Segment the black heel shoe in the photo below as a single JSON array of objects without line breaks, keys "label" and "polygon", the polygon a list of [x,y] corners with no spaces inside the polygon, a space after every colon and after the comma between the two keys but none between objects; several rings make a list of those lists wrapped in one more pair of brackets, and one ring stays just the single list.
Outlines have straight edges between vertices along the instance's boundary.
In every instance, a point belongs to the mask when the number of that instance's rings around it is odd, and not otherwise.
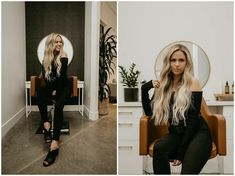
[{"label": "black heel shoe", "polygon": [[50,143],[52,140],[51,129],[50,131],[51,128],[48,130],[44,128],[44,139],[46,143]]},{"label": "black heel shoe", "polygon": [[[49,151],[43,163],[43,166],[47,167],[48,166],[49,166],[54,163],[55,160],[59,152],[59,148],[55,150],[50,150],[49,148]],[[48,163],[45,163],[46,162]]]}]

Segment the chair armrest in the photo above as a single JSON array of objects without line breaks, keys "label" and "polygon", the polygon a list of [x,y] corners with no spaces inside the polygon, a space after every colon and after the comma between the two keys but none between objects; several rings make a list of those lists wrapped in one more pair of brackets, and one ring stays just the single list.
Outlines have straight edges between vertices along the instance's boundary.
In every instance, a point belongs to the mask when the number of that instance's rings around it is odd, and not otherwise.
[{"label": "chair armrest", "polygon": [[72,82],[72,95],[73,97],[77,97],[78,95],[77,84],[78,80],[77,76],[70,76],[69,78]]},{"label": "chair armrest", "polygon": [[148,155],[149,153],[149,145],[157,139],[158,139],[165,135],[168,131],[168,123],[167,125],[155,126],[154,121],[155,120],[150,118],[152,117],[148,116],[142,116],[140,120],[140,131],[139,148],[139,154],[142,155]]},{"label": "chair armrest", "polygon": [[216,145],[217,147],[217,151],[219,155],[226,155],[226,121],[224,116],[222,115],[217,114],[213,114],[207,117],[207,118],[209,122],[209,124],[208,122],[210,128],[212,139]]},{"label": "chair armrest", "polygon": [[149,121],[150,117],[148,116],[142,116],[140,120],[140,132],[139,130],[140,134],[139,132],[140,137],[139,142],[139,155],[147,155],[148,153],[148,135]]},{"label": "chair armrest", "polygon": [[36,97],[37,94],[36,93],[37,88],[39,85],[39,80],[38,76],[31,76],[30,79],[30,96],[35,97]]}]

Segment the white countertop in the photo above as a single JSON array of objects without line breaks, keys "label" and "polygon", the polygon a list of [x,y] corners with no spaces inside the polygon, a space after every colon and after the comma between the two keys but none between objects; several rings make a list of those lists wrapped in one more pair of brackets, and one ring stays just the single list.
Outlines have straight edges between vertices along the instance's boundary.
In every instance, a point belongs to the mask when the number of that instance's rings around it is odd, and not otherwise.
[{"label": "white countertop", "polygon": [[234,101],[222,101],[210,100],[206,100],[206,104],[209,106],[233,106],[234,105]]}]

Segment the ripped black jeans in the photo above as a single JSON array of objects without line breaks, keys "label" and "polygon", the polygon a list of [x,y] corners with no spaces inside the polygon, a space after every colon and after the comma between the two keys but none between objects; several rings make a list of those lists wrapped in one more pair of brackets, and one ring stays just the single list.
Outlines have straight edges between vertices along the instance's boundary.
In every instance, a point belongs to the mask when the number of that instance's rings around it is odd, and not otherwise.
[{"label": "ripped black jeans", "polygon": [[38,88],[37,93],[38,106],[40,111],[41,119],[42,123],[46,122],[50,122],[49,121],[47,113],[47,105],[51,104],[52,103],[52,99],[55,99],[56,102],[55,105],[54,122],[53,137],[52,139],[58,141],[60,137],[60,131],[62,127],[63,121],[63,110],[64,106],[71,95],[71,89],[68,85],[67,87],[65,87],[61,90],[56,92],[56,96],[52,98],[52,94],[53,90],[47,87],[42,87]]}]

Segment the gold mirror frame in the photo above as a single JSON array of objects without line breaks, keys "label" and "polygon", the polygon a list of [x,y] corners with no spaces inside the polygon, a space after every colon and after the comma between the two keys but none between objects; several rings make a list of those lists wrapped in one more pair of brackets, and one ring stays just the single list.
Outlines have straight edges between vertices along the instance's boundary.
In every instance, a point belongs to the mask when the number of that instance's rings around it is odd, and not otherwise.
[{"label": "gold mirror frame", "polygon": [[[193,60],[194,72],[195,77],[198,78],[199,81],[203,89],[204,85],[205,86],[209,79],[211,70],[210,62],[208,57],[204,50],[197,44],[193,42],[189,41],[177,41],[169,44],[161,50],[157,57],[155,61],[154,68],[154,72],[156,79],[159,79],[161,68],[162,70],[162,65],[164,57],[171,46],[175,44],[181,44],[186,46],[189,50],[191,54]],[[196,66],[197,64],[197,68]]]}]

